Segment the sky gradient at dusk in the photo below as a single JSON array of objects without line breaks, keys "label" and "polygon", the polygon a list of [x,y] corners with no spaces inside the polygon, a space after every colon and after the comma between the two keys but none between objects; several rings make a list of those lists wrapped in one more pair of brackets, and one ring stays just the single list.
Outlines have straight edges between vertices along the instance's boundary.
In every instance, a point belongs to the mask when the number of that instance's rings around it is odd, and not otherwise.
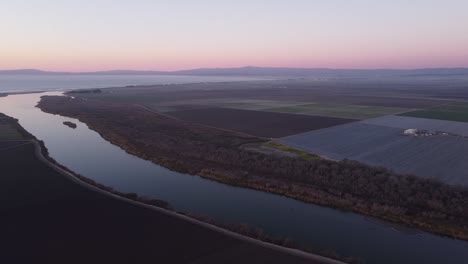
[{"label": "sky gradient at dusk", "polygon": [[360,0],[251,0],[247,1],[208,0],[186,1],[126,0],[36,0],[22,1],[0,0],[0,69],[36,68],[48,70],[71,71],[88,71],[118,69],[169,70],[209,67],[234,67],[251,65],[260,66],[350,68],[415,68],[438,67],[468,67],[468,0],[406,0],[384,1]]}]

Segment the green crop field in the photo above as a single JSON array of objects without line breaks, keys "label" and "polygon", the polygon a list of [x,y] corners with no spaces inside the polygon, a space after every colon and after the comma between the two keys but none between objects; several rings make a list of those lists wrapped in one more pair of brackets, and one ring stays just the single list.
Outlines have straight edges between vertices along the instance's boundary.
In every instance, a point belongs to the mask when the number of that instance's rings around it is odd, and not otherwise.
[{"label": "green crop field", "polygon": [[334,117],[348,118],[355,119],[365,119],[401,113],[410,110],[406,108],[392,107],[375,106],[355,105],[333,104],[324,104],[315,103],[311,104],[299,105],[294,106],[280,107],[263,109],[261,110],[268,111],[277,112],[292,113],[323,116]]},{"label": "green crop field", "polygon": [[454,104],[444,105],[428,109],[409,112],[401,114],[401,116],[405,116],[423,118],[443,120],[452,121],[464,122],[468,122],[468,103],[456,103]]}]

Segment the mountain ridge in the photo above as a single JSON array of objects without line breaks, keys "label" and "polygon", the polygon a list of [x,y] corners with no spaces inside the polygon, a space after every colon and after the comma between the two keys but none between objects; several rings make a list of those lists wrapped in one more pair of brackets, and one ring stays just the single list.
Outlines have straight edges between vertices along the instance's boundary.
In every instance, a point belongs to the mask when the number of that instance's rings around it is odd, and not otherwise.
[{"label": "mountain ridge", "polygon": [[405,75],[409,76],[420,75],[468,75],[468,68],[432,68],[410,69],[343,69],[321,68],[298,68],[276,67],[263,67],[245,66],[247,67],[227,68],[201,68],[185,70],[171,71],[132,70],[116,70],[85,72],[65,72],[47,71],[36,69],[26,69],[0,70],[0,75],[175,75],[220,76],[318,76],[370,76],[380,76]]}]

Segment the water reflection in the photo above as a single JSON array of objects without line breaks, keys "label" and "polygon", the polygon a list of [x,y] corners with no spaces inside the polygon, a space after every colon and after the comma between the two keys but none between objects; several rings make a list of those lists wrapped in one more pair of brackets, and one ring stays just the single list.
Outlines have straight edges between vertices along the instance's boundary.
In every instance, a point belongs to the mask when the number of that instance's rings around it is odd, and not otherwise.
[{"label": "water reflection", "polygon": [[[247,189],[229,186],[194,176],[174,172],[131,155],[106,141],[84,124],[74,119],[44,113],[35,107],[42,94],[15,95],[0,98],[0,111],[20,120],[21,125],[38,138],[44,141],[52,157],[74,171],[98,182],[124,192],[132,192],[167,201],[178,210],[204,215],[223,221],[245,223],[259,227],[272,234],[289,237],[317,248],[332,249],[343,255],[359,256],[364,258],[370,263],[465,263],[468,259],[468,243],[412,230],[401,230],[390,225],[355,214],[342,212],[305,203],[279,196]],[[71,129],[62,123],[69,120],[77,124],[77,129]],[[59,95],[58,91],[44,94],[47,95]]]}]

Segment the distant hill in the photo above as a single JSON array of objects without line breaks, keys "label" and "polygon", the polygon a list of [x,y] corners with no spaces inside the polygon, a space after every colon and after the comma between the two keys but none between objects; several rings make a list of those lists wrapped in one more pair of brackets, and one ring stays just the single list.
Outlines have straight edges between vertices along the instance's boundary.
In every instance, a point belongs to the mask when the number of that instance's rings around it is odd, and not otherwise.
[{"label": "distant hill", "polygon": [[0,75],[159,75],[170,74],[170,72],[154,71],[147,71],[125,70],[112,70],[108,71],[86,72],[61,72],[45,71],[34,69],[18,69],[16,70],[0,70]]},{"label": "distant hill", "polygon": [[170,74],[169,72],[159,71],[147,71],[129,70],[112,70],[108,71],[88,72],[76,73],[73,74],[86,75],[165,75]]},{"label": "distant hill", "polygon": [[55,74],[51,72],[50,72],[33,69],[20,69],[16,70],[0,70],[0,75],[40,75]]},{"label": "distant hill", "polygon": [[403,70],[393,69],[339,69],[317,68],[280,68],[258,67],[243,67],[239,68],[212,68],[178,71],[175,73],[182,75],[221,75],[228,76],[232,75],[241,76],[332,76],[341,77],[378,76],[398,76],[433,75],[468,75],[468,68],[442,68],[438,69],[434,68],[428,69]]},{"label": "distant hill", "polygon": [[449,76],[468,75],[468,68],[436,68],[408,70],[388,69],[377,69],[373,70],[365,69],[338,69],[316,68],[284,68],[262,67],[250,67],[230,68],[208,68],[174,71],[149,71],[127,70],[114,70],[108,71],[86,72],[73,73],[69,72],[57,72],[43,71],[35,69],[0,70],[0,75],[179,75],[202,76],[292,76],[296,77],[303,76],[342,77],[369,77],[414,76]]}]

